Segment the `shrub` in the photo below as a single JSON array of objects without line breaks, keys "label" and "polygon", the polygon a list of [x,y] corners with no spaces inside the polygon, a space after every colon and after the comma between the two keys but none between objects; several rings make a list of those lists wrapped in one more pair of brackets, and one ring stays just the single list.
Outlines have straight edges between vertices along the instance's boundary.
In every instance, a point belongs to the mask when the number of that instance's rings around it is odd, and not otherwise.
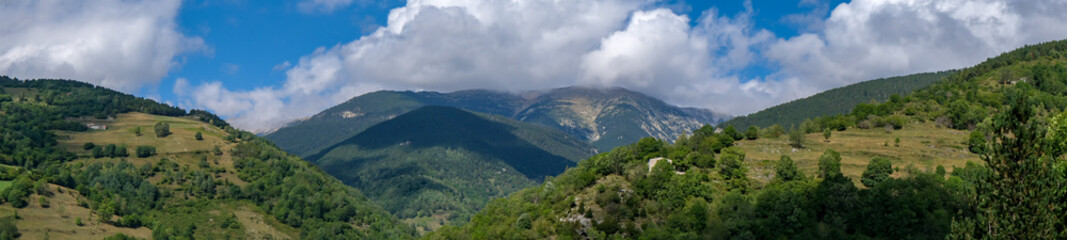
[{"label": "shrub", "polygon": [[152,156],[156,154],[156,150],[155,147],[151,146],[138,146],[136,149],[136,153],[138,158],[144,158]]},{"label": "shrub", "polygon": [[797,148],[803,148],[804,146],[805,136],[806,138],[805,133],[799,130],[794,130],[790,132],[789,136],[789,140],[790,146]]},{"label": "shrub", "polygon": [[968,139],[968,150],[973,153],[979,154],[983,154],[985,151],[986,140],[984,134],[979,131],[972,131]]},{"label": "shrub", "polygon": [[865,187],[871,188],[880,183],[890,178],[890,175],[894,172],[891,162],[887,159],[879,157],[871,158],[866,170],[862,174],[861,181]]},{"label": "shrub", "polygon": [[171,134],[170,130],[169,125],[168,123],[161,122],[157,122],[154,127],[155,133],[158,138],[162,138],[167,136]]}]

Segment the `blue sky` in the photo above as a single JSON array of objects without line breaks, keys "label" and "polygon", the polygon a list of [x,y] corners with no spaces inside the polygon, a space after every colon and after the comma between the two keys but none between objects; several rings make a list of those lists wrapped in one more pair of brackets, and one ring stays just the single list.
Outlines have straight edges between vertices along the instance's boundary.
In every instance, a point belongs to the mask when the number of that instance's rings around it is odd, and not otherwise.
[{"label": "blue sky", "polygon": [[706,108],[738,116],[832,88],[877,78],[966,67],[1022,45],[1067,38],[1067,0],[852,0],[742,1],[608,0],[559,1],[553,0],[290,0],[274,1],[228,0],[45,0],[0,2],[0,57],[0,74],[23,78],[60,78],[80,80],[190,108],[212,110],[240,128],[257,131],[268,130],[315,113],[356,96],[376,90],[417,90],[450,91],[476,88],[520,92],[577,85],[597,87],[623,87],[653,96],[675,105]]},{"label": "blue sky", "polygon": [[[287,62],[293,64],[302,56],[320,47],[328,47],[349,42],[386,24],[389,10],[404,5],[403,1],[391,0],[376,2],[359,2],[328,12],[317,11],[311,12],[301,11],[293,1],[227,1],[192,0],[184,1],[178,16],[179,29],[186,35],[202,37],[211,50],[211,54],[189,54],[184,65],[171,73],[161,85],[159,92],[164,100],[176,99],[166,86],[171,86],[178,77],[203,81],[220,81],[233,90],[248,90],[263,86],[280,85],[285,78],[284,69],[275,69]],[[764,27],[780,36],[791,36],[805,30],[803,26],[789,21],[786,16],[796,14],[809,14],[821,5],[835,5],[843,1],[802,4],[798,1],[760,1],[752,3],[755,24]],[[723,14],[737,14],[745,11],[745,1],[695,1],[675,0],[660,3],[656,6],[667,7],[680,14],[691,16],[693,26],[702,12],[713,8]],[[766,66],[752,66],[741,72],[747,76],[761,76],[771,72]]]}]

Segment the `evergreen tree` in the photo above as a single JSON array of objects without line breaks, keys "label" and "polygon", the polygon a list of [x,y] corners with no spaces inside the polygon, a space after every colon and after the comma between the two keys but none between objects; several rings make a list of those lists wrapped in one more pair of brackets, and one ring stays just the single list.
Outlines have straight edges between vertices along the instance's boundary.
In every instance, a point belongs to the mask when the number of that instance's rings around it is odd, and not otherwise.
[{"label": "evergreen tree", "polygon": [[1007,108],[993,116],[991,125],[993,140],[986,145],[987,152],[981,156],[992,173],[982,179],[978,186],[979,212],[975,221],[959,221],[953,228],[952,239],[1064,239],[1064,218],[1067,214],[1064,210],[1064,179],[1062,173],[1054,171],[1064,151],[1051,141],[1045,141],[1046,129],[1039,120],[1035,119],[1034,104],[1023,91],[1009,91],[1006,95]]}]

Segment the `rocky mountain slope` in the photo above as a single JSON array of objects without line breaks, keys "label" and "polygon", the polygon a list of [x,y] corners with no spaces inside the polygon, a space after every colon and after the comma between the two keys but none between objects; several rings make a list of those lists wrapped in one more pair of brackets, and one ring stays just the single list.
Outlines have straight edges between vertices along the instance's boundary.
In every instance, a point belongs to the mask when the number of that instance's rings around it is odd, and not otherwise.
[{"label": "rocky mountain slope", "polygon": [[671,140],[682,134],[707,124],[715,124],[727,120],[729,116],[702,109],[675,107],[648,96],[621,88],[601,89],[577,87],[567,87],[548,91],[517,94],[480,90],[457,91],[453,93],[380,91],[362,95],[303,120],[297,121],[265,136],[287,151],[302,156],[309,156],[355,135],[371,126],[426,105],[449,106],[476,112],[493,114],[556,128],[593,145],[602,151],[649,136]]}]

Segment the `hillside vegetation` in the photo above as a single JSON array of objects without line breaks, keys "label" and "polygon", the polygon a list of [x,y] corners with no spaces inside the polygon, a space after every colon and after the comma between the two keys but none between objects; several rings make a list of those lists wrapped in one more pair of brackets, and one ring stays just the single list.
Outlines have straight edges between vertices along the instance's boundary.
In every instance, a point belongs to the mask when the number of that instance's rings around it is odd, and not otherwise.
[{"label": "hillside vegetation", "polygon": [[557,175],[579,160],[592,155],[592,147],[555,129],[524,123],[493,115],[481,115],[450,107],[428,106],[404,114],[372,127],[345,141],[308,158],[332,175],[361,190],[374,201],[399,217],[417,225],[420,231],[427,231],[455,221],[464,222],[491,199],[503,197],[520,189],[536,185],[547,176]]},{"label": "hillside vegetation", "polygon": [[659,239],[1061,239],[1067,237],[1067,163],[1063,159],[1067,150],[1067,71],[1067,41],[1058,41],[1020,48],[947,76],[944,80],[905,95],[892,96],[885,102],[861,103],[845,114],[814,117],[787,131],[778,121],[763,129],[726,127],[722,133],[715,133],[709,125],[671,144],[649,139],[593,157],[538,187],[525,189],[505,199],[494,201],[463,227],[446,227],[427,237],[431,239],[595,239],[618,238]]},{"label": "hillside vegetation", "polygon": [[[309,163],[276,148],[270,143],[249,133],[232,129],[220,118],[204,111],[186,112],[180,109],[83,83],[63,80],[18,80],[0,76],[0,133],[0,162],[5,166],[0,178],[12,181],[11,185],[1,191],[0,214],[8,216],[14,227],[8,228],[0,220],[0,236],[20,235],[26,238],[101,238],[115,234],[151,239],[296,238],[411,238],[414,232],[353,189],[344,185]],[[88,123],[106,128],[88,129]]]},{"label": "hillside vegetation", "polygon": [[844,114],[848,113],[858,104],[863,103],[887,101],[893,95],[904,95],[937,82],[955,71],[943,71],[941,72],[922,73],[903,76],[878,79],[861,82],[829,90],[807,97],[781,104],[744,116],[739,116],[722,123],[721,126],[733,126],[739,129],[745,129],[752,125],[763,128],[776,124],[787,127],[800,125],[804,120],[817,117]]}]

